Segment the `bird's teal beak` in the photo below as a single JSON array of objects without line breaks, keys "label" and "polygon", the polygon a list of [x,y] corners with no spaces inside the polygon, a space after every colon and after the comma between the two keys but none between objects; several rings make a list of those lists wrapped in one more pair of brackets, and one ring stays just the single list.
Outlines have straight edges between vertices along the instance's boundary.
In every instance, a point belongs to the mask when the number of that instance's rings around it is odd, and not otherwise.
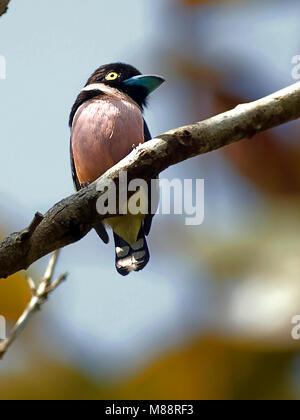
[{"label": "bird's teal beak", "polygon": [[126,86],[135,87],[142,87],[146,90],[147,94],[147,96],[149,95],[155,90],[163,83],[165,82],[165,79],[160,76],[154,75],[138,75],[126,80],[122,83],[126,85]]}]

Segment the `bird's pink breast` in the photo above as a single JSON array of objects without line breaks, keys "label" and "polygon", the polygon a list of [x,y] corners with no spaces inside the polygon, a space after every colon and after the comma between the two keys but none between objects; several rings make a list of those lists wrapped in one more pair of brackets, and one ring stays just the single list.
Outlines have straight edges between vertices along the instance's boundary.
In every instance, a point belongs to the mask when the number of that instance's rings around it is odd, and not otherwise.
[{"label": "bird's pink breast", "polygon": [[144,124],[142,114],[140,108],[134,103],[129,100],[116,98],[108,96],[104,96],[99,99],[93,99],[84,103],[78,110],[75,115],[72,127],[72,148],[77,176],[80,183],[88,183],[92,182],[122,159],[135,147],[140,143],[144,143]]}]

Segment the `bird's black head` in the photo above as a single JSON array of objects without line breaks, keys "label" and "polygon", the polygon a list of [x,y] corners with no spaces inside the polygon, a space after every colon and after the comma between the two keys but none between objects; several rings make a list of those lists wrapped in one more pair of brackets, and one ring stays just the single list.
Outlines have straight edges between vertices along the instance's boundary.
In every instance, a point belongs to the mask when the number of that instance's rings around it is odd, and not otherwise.
[{"label": "bird's black head", "polygon": [[165,81],[162,77],[154,75],[143,75],[137,69],[130,65],[121,63],[112,63],[100,67],[92,74],[87,83],[86,86],[94,84],[101,83],[117,89],[125,93],[133,99],[137,104],[143,108],[146,104],[149,94],[161,85]]},{"label": "bird's black head", "polygon": [[135,68],[133,66],[121,63],[113,63],[99,67],[91,76],[88,80],[84,88],[78,96],[73,106],[70,114],[69,123],[70,127],[72,127],[73,120],[77,110],[84,102],[103,95],[101,88],[101,84],[117,89],[131,97],[142,109],[146,104],[149,94],[161,85],[165,81],[162,77],[154,75],[143,75]]}]

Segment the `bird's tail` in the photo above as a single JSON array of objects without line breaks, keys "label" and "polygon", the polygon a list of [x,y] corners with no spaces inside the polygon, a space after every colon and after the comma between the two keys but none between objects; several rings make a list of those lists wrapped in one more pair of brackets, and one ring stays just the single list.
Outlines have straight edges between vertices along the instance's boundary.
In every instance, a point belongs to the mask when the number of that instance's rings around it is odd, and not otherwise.
[{"label": "bird's tail", "polygon": [[128,275],[132,271],[139,271],[143,269],[147,264],[149,262],[150,256],[144,232],[142,226],[138,235],[137,241],[133,244],[129,244],[123,239],[114,232],[115,247],[116,253],[116,268],[119,273],[124,276]]}]

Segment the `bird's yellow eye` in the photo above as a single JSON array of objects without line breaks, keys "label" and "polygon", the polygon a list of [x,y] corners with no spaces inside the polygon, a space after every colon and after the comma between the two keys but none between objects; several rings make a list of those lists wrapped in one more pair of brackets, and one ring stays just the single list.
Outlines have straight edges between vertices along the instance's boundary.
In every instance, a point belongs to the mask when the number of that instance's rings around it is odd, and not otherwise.
[{"label": "bird's yellow eye", "polygon": [[105,79],[108,81],[113,81],[117,79],[119,75],[117,75],[119,74],[115,72],[111,72],[107,74]]}]

